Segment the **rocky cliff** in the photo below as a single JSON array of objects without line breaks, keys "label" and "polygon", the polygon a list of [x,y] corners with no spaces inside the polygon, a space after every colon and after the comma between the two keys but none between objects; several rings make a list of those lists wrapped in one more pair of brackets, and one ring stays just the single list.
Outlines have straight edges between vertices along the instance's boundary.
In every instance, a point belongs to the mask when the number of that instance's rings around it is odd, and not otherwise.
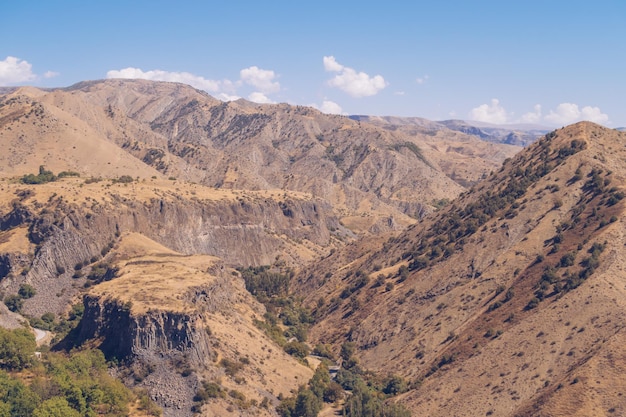
[{"label": "rocky cliff", "polygon": [[[265,310],[245,289],[242,278],[233,270],[226,267],[217,258],[204,255],[184,255],[170,250],[136,233],[123,233],[117,252],[110,261],[117,271],[115,277],[92,288],[84,298],[84,312],[74,343],[96,343],[109,358],[117,358],[124,370],[120,375],[129,385],[145,388],[153,399],[163,407],[165,416],[189,416],[193,407],[198,412],[203,406],[195,396],[204,384],[217,384],[224,393],[235,390],[243,415],[267,415],[268,410],[257,406],[262,402],[276,404],[278,395],[287,393],[309,377],[312,371],[288,355],[255,326],[254,322],[262,317]],[[220,397],[211,402],[211,407],[221,413],[233,405],[229,397]]]},{"label": "rocky cliff", "polygon": [[113,250],[123,232],[138,232],[178,252],[185,254],[201,253],[219,256],[227,265],[242,266],[270,264],[279,260],[288,264],[300,264],[341,244],[341,239],[351,239],[353,234],[342,226],[329,205],[324,201],[292,193],[241,192],[237,193],[206,190],[201,187],[187,190],[187,195],[156,184],[137,184],[129,186],[96,184],[84,185],[81,180],[65,181],[33,187],[7,185],[6,194],[14,194],[16,189],[30,189],[29,197],[6,207],[1,217],[5,240],[21,240],[27,242],[18,254],[6,243],[0,257],[0,271],[3,275],[2,286],[8,293],[16,292],[20,284],[28,283],[40,291],[25,303],[25,312],[38,316],[46,312],[61,313],[76,292],[75,284],[83,282],[91,267]]}]

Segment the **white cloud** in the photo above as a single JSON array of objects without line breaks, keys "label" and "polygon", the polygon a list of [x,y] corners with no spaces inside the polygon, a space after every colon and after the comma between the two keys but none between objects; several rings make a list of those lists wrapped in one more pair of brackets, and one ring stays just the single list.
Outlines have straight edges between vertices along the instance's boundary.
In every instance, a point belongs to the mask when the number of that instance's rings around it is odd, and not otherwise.
[{"label": "white cloud", "polygon": [[339,64],[333,56],[323,56],[324,69],[329,72],[334,72],[339,73],[327,82],[332,87],[336,87],[352,96],[357,98],[376,95],[380,91],[388,85],[380,74],[372,77],[363,72],[358,72],[351,68]]},{"label": "white cloud", "polygon": [[260,91],[265,94],[278,92],[280,90],[280,86],[279,82],[275,81],[276,75],[274,71],[261,69],[256,66],[251,66],[251,67],[240,70],[240,79],[247,84],[255,87]]},{"label": "white cloud", "polygon": [[196,88],[210,92],[219,92],[224,87],[228,88],[233,84],[229,81],[218,81],[212,80],[186,72],[172,72],[160,70],[156,70],[144,71],[138,68],[129,67],[119,70],[112,70],[107,72],[106,77],[107,78],[147,79],[145,80],[176,82],[188,84]]},{"label": "white cloud", "polygon": [[235,101],[241,98],[240,96],[227,94],[228,93],[221,93],[216,97],[223,101]]},{"label": "white cloud", "polygon": [[483,104],[471,110],[468,117],[472,120],[496,124],[503,124],[507,122],[508,118],[508,114],[504,108],[499,104],[499,100],[495,98],[491,100],[491,104]]},{"label": "white cloud", "polygon": [[596,107],[586,106],[581,109],[580,110],[578,105],[573,103],[562,103],[557,106],[555,110],[551,110],[548,115],[545,116],[545,120],[556,125],[563,125],[572,123],[583,120],[590,121],[597,123],[607,123],[609,119],[608,115],[601,112],[600,108]]},{"label": "white cloud", "polygon": [[338,104],[332,101],[328,100],[324,100],[321,105],[319,109],[321,112],[329,114],[342,114],[343,111],[341,106]]},{"label": "white cloud", "polygon": [[145,71],[139,68],[130,67],[118,70],[111,70],[107,72],[106,78],[146,79],[147,80],[185,83],[199,89],[204,90],[213,94],[219,99],[226,101],[233,101],[242,98],[237,93],[237,89],[241,87],[244,83],[251,86],[255,87],[256,91],[249,94],[248,100],[259,103],[274,103],[274,101],[268,97],[268,94],[280,91],[280,84],[275,80],[277,76],[274,71],[261,69],[255,66],[240,70],[240,80],[232,81],[227,79],[221,80],[212,80],[187,72],[174,72],[159,70],[153,70]]},{"label": "white cloud", "polygon": [[577,104],[571,103],[561,103],[554,109],[544,115],[540,104],[536,104],[531,112],[527,112],[518,119],[512,121],[513,113],[508,113],[500,104],[499,99],[492,99],[490,104],[483,104],[471,110],[469,118],[473,120],[497,124],[511,123],[513,122],[537,124],[542,122],[553,125],[565,125],[584,120],[602,124],[606,124],[609,120],[608,115],[603,113],[598,107],[587,106],[580,108]]},{"label": "white cloud", "polygon": [[426,83],[429,78],[429,76],[427,75],[422,76],[424,77],[418,77],[416,80],[417,84],[421,85],[425,83]]},{"label": "white cloud", "polygon": [[325,70],[329,72],[341,72],[344,68],[344,66],[338,63],[334,57],[335,56],[324,56],[323,58],[323,62]]},{"label": "white cloud", "polygon": [[38,77],[32,71],[32,65],[26,61],[12,56],[7,56],[6,60],[0,61],[0,85],[7,85],[26,82],[34,80]]},{"label": "white cloud", "polygon": [[400,96],[404,96],[405,94],[405,92],[403,91],[398,91],[394,92],[394,95]]},{"label": "white cloud", "polygon": [[260,92],[253,92],[248,96],[248,100],[249,100],[256,103],[265,104],[272,104],[275,102],[270,99],[264,94]]},{"label": "white cloud", "polygon": [[43,77],[47,79],[56,77],[60,75],[60,73],[53,71],[48,71],[43,74]]},{"label": "white cloud", "polygon": [[520,121],[523,123],[528,123],[532,124],[541,122],[542,116],[542,107],[539,103],[534,106],[534,110],[533,112],[529,112],[525,114],[522,116]]}]

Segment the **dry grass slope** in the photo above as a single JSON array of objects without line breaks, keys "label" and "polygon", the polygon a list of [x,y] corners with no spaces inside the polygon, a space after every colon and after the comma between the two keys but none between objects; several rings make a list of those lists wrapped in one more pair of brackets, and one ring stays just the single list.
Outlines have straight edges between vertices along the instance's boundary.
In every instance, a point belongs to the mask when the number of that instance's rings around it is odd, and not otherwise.
[{"label": "dry grass slope", "polygon": [[625,325],[621,312],[626,301],[623,284],[624,218],[624,134],[589,123],[580,123],[555,132],[506,163],[501,170],[433,216],[383,244],[383,249],[373,254],[361,251],[354,245],[299,275],[302,290],[323,319],[313,328],[313,341],[338,344],[348,338],[359,345],[361,364],[378,372],[402,374],[413,382],[413,388],[401,398],[417,415],[602,415],[625,412],[621,385],[613,369],[601,369],[624,352],[616,350]]}]

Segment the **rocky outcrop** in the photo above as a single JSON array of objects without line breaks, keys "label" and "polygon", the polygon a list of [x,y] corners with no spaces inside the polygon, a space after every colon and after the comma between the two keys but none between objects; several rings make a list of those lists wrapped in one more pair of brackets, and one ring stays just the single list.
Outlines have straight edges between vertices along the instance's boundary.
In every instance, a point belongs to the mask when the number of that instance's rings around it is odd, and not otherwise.
[{"label": "rocky outcrop", "polygon": [[153,400],[163,407],[165,416],[190,416],[193,403],[193,397],[199,386],[197,376],[186,370],[202,368],[203,364],[211,362],[215,354],[210,347],[209,334],[204,328],[201,315],[196,313],[191,314],[163,311],[150,311],[144,314],[132,314],[130,303],[125,303],[118,300],[104,299],[94,296],[85,296],[84,301],[85,311],[79,327],[78,342],[94,339],[101,341],[100,348],[110,360],[115,358],[137,372],[125,382],[133,384],[140,382],[143,387],[147,389]]},{"label": "rocky outcrop", "polygon": [[2,253],[0,256],[0,281],[6,277],[11,274],[16,274],[28,267],[30,263],[30,259],[27,255],[19,253]]},{"label": "rocky outcrop", "polygon": [[120,359],[139,358],[146,360],[160,356],[178,357],[182,354],[190,364],[199,365],[212,357],[208,334],[204,329],[201,315],[197,313],[189,314],[185,313],[155,310],[142,314],[131,314],[131,304],[112,299],[104,299],[88,294],[84,299],[85,310],[80,326],[78,336],[79,341],[94,339],[102,340],[101,348],[107,357]]},{"label": "rocky outcrop", "polygon": [[[271,264],[279,257],[288,263],[296,264],[305,261],[298,252],[286,250],[286,245],[307,241],[320,248],[330,247],[334,240],[330,233],[351,235],[333,214],[329,204],[320,200],[295,199],[287,195],[280,201],[251,194],[244,195],[237,200],[212,200],[186,199],[176,195],[140,202],[113,194],[113,202],[88,207],[68,204],[55,200],[37,215],[19,205],[2,217],[12,227],[28,227],[29,240],[36,245],[35,252],[23,268],[28,268],[25,275],[13,274],[0,284],[7,293],[15,293],[21,283],[28,283],[38,290],[34,298],[26,300],[24,311],[37,317],[47,312],[61,313],[76,292],[75,286],[89,270],[89,266],[98,261],[112,249],[121,233],[128,232],[140,233],[165,246],[183,254],[206,254],[219,257],[229,266],[245,266]],[[0,254],[0,274],[4,271],[6,277],[13,268],[14,259],[5,254]]]},{"label": "rocky outcrop", "polygon": [[[157,296],[148,304],[121,291],[111,293],[110,288],[128,278],[124,275],[115,278],[105,290],[97,286],[84,299],[84,314],[74,336],[70,338],[71,344],[96,343],[108,359],[116,359],[122,366],[119,371],[126,384],[146,389],[153,400],[163,407],[165,416],[190,416],[200,379],[223,374],[217,362],[218,356],[223,358],[231,341],[211,330],[214,323],[218,328],[224,325],[223,320],[229,320],[231,326],[251,325],[249,315],[262,315],[265,310],[245,291],[242,278],[232,275],[232,270],[215,265],[206,270],[207,275],[200,285],[191,285],[185,288],[175,287],[177,304],[165,304]],[[258,343],[260,334],[252,336],[247,326],[249,336],[242,336],[242,343],[248,343],[247,337]],[[238,335],[244,331],[239,330],[234,333]]]}]

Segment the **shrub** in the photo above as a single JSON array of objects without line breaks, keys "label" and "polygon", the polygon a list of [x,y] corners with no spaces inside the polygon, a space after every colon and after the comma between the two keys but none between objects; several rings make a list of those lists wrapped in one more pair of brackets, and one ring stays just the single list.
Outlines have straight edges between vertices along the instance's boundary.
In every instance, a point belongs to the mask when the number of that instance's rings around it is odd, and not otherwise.
[{"label": "shrub", "polygon": [[63,171],[58,173],[58,178],[73,177],[80,177],[80,175],[78,172],[70,171]]},{"label": "shrub", "polygon": [[43,165],[39,167],[39,175],[29,174],[23,176],[20,181],[25,184],[41,184],[54,181],[58,178],[50,171],[46,170]]},{"label": "shrub", "polygon": [[4,302],[8,309],[13,312],[19,312],[23,306],[23,300],[21,296],[17,295],[10,295],[10,296],[5,297]]},{"label": "shrub", "polygon": [[134,180],[131,176],[127,175],[123,175],[113,180],[113,183],[121,183],[125,184],[132,183]]},{"label": "shrub", "polygon": [[309,354],[309,350],[308,346],[304,343],[296,341],[292,341],[285,344],[284,349],[287,353],[295,357],[304,358]]},{"label": "shrub", "polygon": [[19,296],[20,296],[25,299],[28,299],[33,297],[36,293],[36,291],[31,285],[27,284],[22,284],[19,289],[18,292]]},{"label": "shrub", "polygon": [[559,264],[560,267],[566,267],[571,266],[573,265],[575,260],[576,254],[572,252],[569,252],[561,257]]},{"label": "shrub", "polygon": [[242,368],[243,370],[243,364],[239,362],[233,361],[229,359],[225,358],[224,358],[220,361],[220,365],[224,368],[225,372],[228,376],[234,377]]},{"label": "shrub", "polygon": [[540,301],[537,297],[533,297],[524,308],[525,310],[529,310],[533,309],[537,307]]},{"label": "shrub", "polygon": [[382,391],[388,395],[396,395],[400,394],[404,392],[408,389],[408,385],[402,377],[394,375],[388,378],[385,383],[385,386]]},{"label": "shrub", "polygon": [[317,344],[314,348],[312,352],[313,354],[318,356],[327,358],[331,360],[335,360],[335,357],[330,349],[330,345],[326,344]]}]

